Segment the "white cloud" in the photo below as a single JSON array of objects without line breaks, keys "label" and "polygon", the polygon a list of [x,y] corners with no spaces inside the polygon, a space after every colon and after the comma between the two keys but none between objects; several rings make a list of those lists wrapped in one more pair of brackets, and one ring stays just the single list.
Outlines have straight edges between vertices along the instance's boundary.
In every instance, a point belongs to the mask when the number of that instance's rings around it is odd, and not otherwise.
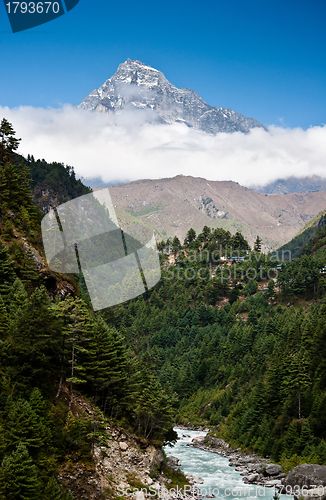
[{"label": "white cloud", "polygon": [[273,126],[266,131],[258,128],[254,129],[248,134],[238,132],[230,134],[223,133],[211,136],[179,124],[168,125],[146,124],[147,111],[123,112],[117,116],[79,110],[67,105],[60,109],[49,109],[26,107],[13,108],[0,107],[0,116],[9,120],[21,139],[20,152],[25,155],[33,154],[35,158],[44,158],[48,161],[60,161],[74,166],[77,175],[86,178],[101,177],[105,182],[134,180],[144,178],[171,177],[180,174],[204,177],[211,180],[234,180],[244,185],[261,184],[280,178],[313,175],[326,176],[326,126],[315,127],[305,130],[299,128],[289,129]]}]

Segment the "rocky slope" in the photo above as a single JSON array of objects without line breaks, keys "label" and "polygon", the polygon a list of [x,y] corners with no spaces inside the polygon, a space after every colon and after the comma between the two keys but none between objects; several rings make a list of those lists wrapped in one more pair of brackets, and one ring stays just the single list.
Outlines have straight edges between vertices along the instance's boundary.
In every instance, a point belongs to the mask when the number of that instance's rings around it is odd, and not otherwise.
[{"label": "rocky slope", "polygon": [[258,121],[252,118],[247,118],[229,108],[213,107],[208,104],[194,91],[187,88],[181,89],[176,87],[166,79],[163,73],[139,61],[127,59],[124,63],[120,64],[116,73],[102,85],[98,89],[94,89],[88,96],[84,98],[78,107],[82,109],[102,112],[111,114],[122,110],[147,111],[146,118],[147,122],[172,123],[181,122],[187,126],[213,134],[220,132],[230,132],[239,131],[247,133],[252,127],[264,127]]},{"label": "rocky slope", "polygon": [[200,177],[182,176],[171,178],[152,180],[146,179],[108,188],[118,216],[123,221],[127,223],[135,222],[149,226],[155,231],[158,239],[164,239],[177,235],[182,242],[190,226],[200,233],[204,225],[211,227],[222,227],[234,233],[240,230],[252,246],[257,234],[263,239],[263,250],[274,249],[290,240],[299,230],[303,228],[306,222],[326,207],[326,191],[304,193],[274,194],[269,195],[256,192],[231,181],[209,181]]},{"label": "rocky slope", "polygon": [[[93,463],[84,463],[69,457],[60,470],[58,476],[60,483],[73,493],[75,498],[79,500],[99,500],[112,499],[124,496],[126,498],[141,500],[146,499],[139,489],[144,488],[153,493],[158,492],[158,499],[164,496],[165,500],[170,500],[167,487],[172,481],[160,470],[165,463],[164,455],[161,447],[131,434],[111,420],[106,420],[104,430],[101,437],[94,446],[93,453]],[[85,397],[78,395],[74,397],[71,414],[75,417],[85,417],[94,418],[94,408]],[[63,387],[60,399],[68,403],[70,397],[68,387]],[[170,463],[164,470],[166,471],[173,468],[174,464]]]}]

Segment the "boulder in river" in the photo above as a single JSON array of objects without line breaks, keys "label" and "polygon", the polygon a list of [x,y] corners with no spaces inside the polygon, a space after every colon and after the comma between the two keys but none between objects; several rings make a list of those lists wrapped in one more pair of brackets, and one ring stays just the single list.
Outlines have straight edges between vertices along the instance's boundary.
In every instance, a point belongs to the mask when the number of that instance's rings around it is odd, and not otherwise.
[{"label": "boulder in river", "polygon": [[299,500],[302,496],[306,500],[326,500],[326,466],[314,464],[303,464],[296,467],[289,472],[286,477],[282,479],[282,484],[283,486],[282,493],[294,494],[295,500]]},{"label": "boulder in river", "polygon": [[207,444],[211,446],[212,447],[220,447],[225,449],[229,448],[229,444],[222,439],[211,436],[208,436],[207,440]]},{"label": "boulder in river", "polygon": [[198,437],[194,437],[191,442],[193,446],[200,445],[204,445],[205,443],[205,436],[196,436]]},{"label": "boulder in river", "polygon": [[251,474],[247,476],[247,480],[249,483],[253,483],[258,480],[259,476],[260,475],[253,473],[255,474]]},{"label": "boulder in river", "polygon": [[285,478],[283,478],[282,483],[284,486],[289,485],[294,488],[297,484],[300,488],[304,486],[311,488],[315,487],[322,486],[326,487],[326,466],[319,465],[313,464],[304,464],[296,467],[289,472]]},{"label": "boulder in river", "polygon": [[277,475],[282,472],[282,468],[280,465],[272,464],[267,464],[264,471],[266,475],[271,476]]}]

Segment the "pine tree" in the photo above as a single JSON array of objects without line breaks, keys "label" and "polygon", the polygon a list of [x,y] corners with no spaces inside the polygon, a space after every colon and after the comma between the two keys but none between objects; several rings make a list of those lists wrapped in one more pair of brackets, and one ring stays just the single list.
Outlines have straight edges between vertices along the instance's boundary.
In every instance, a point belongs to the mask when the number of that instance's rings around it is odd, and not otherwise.
[{"label": "pine tree", "polygon": [[10,287],[16,278],[15,268],[9,256],[9,254],[1,239],[0,240],[0,294],[8,294]]},{"label": "pine tree", "polygon": [[64,496],[63,495],[61,487],[59,485],[57,480],[53,477],[51,477],[44,491],[43,498],[43,500],[65,500]]},{"label": "pine tree", "polygon": [[28,453],[27,449],[23,444],[19,443],[17,447],[11,454],[3,459],[0,470],[0,495],[2,495],[5,500],[42,500],[41,487],[38,477],[38,473],[37,469]]},{"label": "pine tree", "polygon": [[259,253],[260,252],[261,252],[262,241],[260,237],[259,238],[258,234],[254,244],[254,251]]},{"label": "pine tree", "polygon": [[[299,453],[305,455],[306,457],[309,453],[312,447],[314,447],[315,443],[315,439],[312,430],[310,426],[309,421],[305,421],[305,422],[301,431],[300,437],[298,445],[299,451]],[[307,450],[309,450],[308,454]]]},{"label": "pine tree", "polygon": [[301,419],[301,400],[302,390],[308,387],[311,383],[311,378],[309,374],[309,366],[310,362],[308,353],[300,349],[293,349],[289,357],[288,371],[288,375],[284,381],[284,383],[288,390],[296,390],[298,397],[298,418]]},{"label": "pine tree", "polygon": [[104,403],[105,396],[108,393],[110,386],[118,384],[122,395],[126,384],[126,377],[123,372],[126,364],[125,353],[120,350],[112,334],[112,330],[109,329],[103,320],[100,317],[96,322],[89,337],[89,343],[88,350],[89,356],[86,366],[87,378],[91,383],[95,401],[97,401],[99,395],[101,395],[102,403]]},{"label": "pine tree", "polygon": [[6,337],[8,333],[9,325],[9,321],[7,311],[4,303],[0,294],[0,339],[2,339]]},{"label": "pine tree", "polygon": [[7,446],[5,435],[5,430],[3,426],[1,424],[0,427],[0,461],[1,463],[4,457],[4,454],[6,450]]},{"label": "pine tree", "polygon": [[21,206],[18,201],[19,197],[20,190],[19,177],[16,166],[12,162],[8,160],[2,165],[0,165],[0,209],[2,213],[2,219],[7,216],[7,212],[10,208],[14,213],[19,213]]},{"label": "pine tree", "polygon": [[172,250],[175,254],[181,247],[181,244],[179,238],[176,236],[175,236],[172,241]]},{"label": "pine tree", "polygon": [[8,432],[9,446],[15,446],[21,443],[27,447],[30,451],[39,449],[44,445],[44,441],[46,437],[46,430],[37,414],[26,400],[19,400],[10,405],[8,416],[8,426],[9,424]]},{"label": "pine tree", "polygon": [[9,310],[10,319],[14,319],[20,314],[20,310],[26,305],[27,301],[27,293],[22,282],[19,278],[16,278],[12,285],[8,294],[7,295],[6,300],[7,306]]},{"label": "pine tree", "polygon": [[45,414],[46,410],[46,404],[41,392],[38,388],[35,388],[32,392],[29,399],[29,403],[32,409],[36,414],[39,418],[43,418]]},{"label": "pine tree", "polygon": [[298,445],[300,436],[299,433],[299,426],[297,421],[293,421],[289,426],[283,442],[283,446],[285,455],[288,459],[289,458],[293,455],[298,453],[299,446]]},{"label": "pine tree", "polygon": [[187,233],[186,237],[184,241],[184,245],[188,245],[192,243],[196,238],[196,231],[192,228],[191,227]]},{"label": "pine tree", "polygon": [[30,172],[28,167],[25,163],[21,163],[18,168],[18,173],[19,187],[20,187],[18,195],[18,201],[22,206],[26,207],[29,213],[33,217],[35,217],[37,213],[37,209],[33,203],[33,198],[31,192],[31,183]]},{"label": "pine tree", "polygon": [[38,273],[36,271],[35,265],[35,261],[33,257],[33,253],[29,247],[25,255],[24,264],[21,270],[21,274],[22,280],[27,288],[34,289],[38,284],[40,280]]},{"label": "pine tree", "polygon": [[32,294],[29,300],[25,299],[15,323],[12,336],[13,342],[12,351],[13,363],[16,368],[17,374],[16,383],[23,387],[27,385],[34,387],[45,386],[53,376],[57,375],[58,369],[57,367],[59,354],[60,327],[60,323],[56,313],[51,306],[50,300],[44,287],[35,290]]},{"label": "pine tree", "polygon": [[[68,343],[71,347],[70,370],[69,377],[66,379],[70,386],[70,393],[69,412],[73,402],[73,389],[75,384],[85,383],[85,368],[82,364],[78,362],[77,355],[82,357],[87,355],[87,350],[84,346],[88,340],[88,336],[91,330],[90,316],[85,303],[80,299],[75,299],[69,297],[60,304],[60,314],[64,322],[62,350],[61,354],[62,366],[64,366],[66,357],[65,353]],[[57,398],[59,397],[63,378],[62,373],[60,380]]]},{"label": "pine tree", "polygon": [[273,299],[275,296],[275,284],[273,279],[270,279],[268,283],[266,294],[267,297]]},{"label": "pine tree", "polygon": [[209,227],[205,225],[203,228],[202,233],[204,236],[205,241],[208,241],[211,233],[211,231]]},{"label": "pine tree", "polygon": [[13,128],[11,123],[4,118],[3,118],[0,125],[0,165],[7,159],[11,157],[12,153],[18,149],[20,140],[15,138],[15,132]]}]

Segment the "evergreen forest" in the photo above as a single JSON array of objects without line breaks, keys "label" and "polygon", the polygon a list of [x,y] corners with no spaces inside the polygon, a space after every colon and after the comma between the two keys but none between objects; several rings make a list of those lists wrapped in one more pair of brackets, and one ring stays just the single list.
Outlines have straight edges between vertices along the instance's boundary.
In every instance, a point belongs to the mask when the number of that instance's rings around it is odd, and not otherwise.
[{"label": "evergreen forest", "polygon": [[[89,189],[76,179],[73,168],[16,154],[19,143],[12,125],[3,118],[0,127],[0,488],[0,500],[72,500],[73,494],[61,486],[57,479],[60,468],[69,461],[82,462],[92,468],[94,443],[101,442],[105,420],[112,419],[145,441],[161,445],[175,442],[174,423],[204,425],[234,446],[269,457],[288,470],[301,463],[326,463],[326,227],[323,220],[299,256],[291,260],[283,258],[282,251],[268,255],[261,253],[261,241],[258,235],[253,250],[242,234],[204,227],[199,235],[191,227],[182,243],[177,237],[158,243],[163,278],[155,287],[131,301],[94,313],[82,275],[66,275],[51,272],[45,264],[40,225],[43,216],[39,194],[46,189],[54,191],[59,202],[88,193]],[[96,408],[92,416],[74,412],[76,396],[87,398]]]},{"label": "evergreen forest", "polygon": [[[102,442],[105,419],[111,419],[146,442],[152,442],[159,446],[174,441],[174,411],[171,405],[172,395],[165,392],[150,366],[127,345],[121,332],[100,314],[94,314],[87,297],[79,286],[79,275],[66,276],[52,273],[35,258],[36,253],[44,257],[40,227],[43,214],[35,204],[31,194],[33,183],[48,176],[47,172],[40,175],[45,163],[30,159],[19,163],[15,154],[19,144],[12,126],[7,120],[3,119],[0,126],[0,437],[0,500],[66,500],[74,498],[70,491],[65,491],[57,481],[58,470],[66,464],[79,462],[87,465],[92,471],[93,461],[92,451],[95,443]],[[92,415],[78,414],[74,405],[77,394],[86,397],[96,408]],[[68,169],[67,174],[71,181],[70,195],[81,194],[89,191],[75,180],[72,169]],[[54,286],[69,293],[53,295]],[[54,175],[63,170],[60,163]]]}]

